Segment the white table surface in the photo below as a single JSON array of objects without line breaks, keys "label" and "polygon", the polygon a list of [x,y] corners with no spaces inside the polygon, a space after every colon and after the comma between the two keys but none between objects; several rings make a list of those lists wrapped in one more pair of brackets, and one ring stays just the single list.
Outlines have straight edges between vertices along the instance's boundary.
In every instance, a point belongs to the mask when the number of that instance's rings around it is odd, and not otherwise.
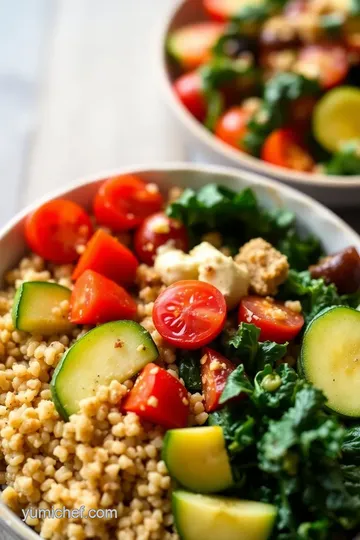
[{"label": "white table surface", "polygon": [[[174,0],[0,0],[0,190],[0,227],[24,205],[42,194],[82,176],[125,165],[164,161],[185,160],[186,154],[170,124],[156,84],[155,55],[157,28],[167,10],[171,8]],[[345,218],[360,226],[357,211],[347,212]],[[0,530],[0,540],[10,539],[9,534]]]}]

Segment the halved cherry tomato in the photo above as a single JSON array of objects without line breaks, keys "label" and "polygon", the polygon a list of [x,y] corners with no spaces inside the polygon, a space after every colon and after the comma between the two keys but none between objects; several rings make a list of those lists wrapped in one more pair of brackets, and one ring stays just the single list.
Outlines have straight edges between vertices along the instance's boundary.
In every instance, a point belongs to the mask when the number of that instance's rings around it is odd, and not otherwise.
[{"label": "halved cherry tomato", "polygon": [[242,143],[244,137],[247,131],[247,124],[253,112],[247,110],[240,106],[236,106],[231,108],[222,115],[218,121],[215,130],[215,135],[221,140],[234,147],[243,151],[246,151]]},{"label": "halved cherry tomato", "polygon": [[321,86],[325,89],[329,89],[340,84],[347,76],[349,69],[349,61],[347,52],[345,48],[339,45],[309,45],[304,47],[300,50],[297,62],[296,61],[295,71],[309,77],[320,79]]},{"label": "halved cherry tomato", "polygon": [[163,198],[156,185],[152,184],[147,184],[140,179],[133,175],[126,175],[110,178],[103,183],[99,189],[94,201],[94,212],[97,222],[110,228],[115,231],[126,231],[139,226],[146,217],[160,210],[163,204]]},{"label": "halved cherry tomato", "polygon": [[115,238],[99,228],[87,244],[86,248],[72,274],[72,279],[76,280],[87,270],[93,270],[101,274],[118,283],[126,285],[130,284],[134,281],[138,265],[138,261],[132,252]]},{"label": "halved cherry tomato", "polygon": [[86,270],[78,279],[73,289],[71,297],[71,311],[70,318],[72,323],[79,324],[89,324],[93,325],[121,319],[132,319],[136,316],[137,308],[135,301],[127,292],[127,291],[113,281],[92,270]]},{"label": "halved cherry tomato", "polygon": [[209,343],[220,333],[224,325],[226,316],[226,303],[224,297],[218,289],[207,283],[194,280],[183,280],[175,283],[166,288],[156,299],[153,310],[153,321],[156,328],[163,338],[170,343],[181,349],[197,349]]},{"label": "halved cherry tomato", "polygon": [[273,131],[266,139],[262,148],[261,155],[262,160],[278,166],[300,171],[311,171],[315,164],[314,160],[302,145],[300,140],[296,133],[290,129],[284,128]]},{"label": "halved cherry tomato", "polygon": [[205,9],[208,13],[212,19],[224,22],[228,21],[238,14],[244,6],[244,0],[203,0],[203,5]]},{"label": "halved cherry tomato", "polygon": [[219,400],[224,389],[229,375],[234,371],[235,367],[228,359],[216,351],[210,348],[205,348],[204,351],[205,361],[202,360],[201,367],[202,390],[205,398],[205,408],[207,412],[211,412],[217,409],[219,405]]},{"label": "halved cherry tomato", "polygon": [[25,223],[25,234],[28,245],[34,252],[49,261],[60,264],[70,263],[76,260],[79,256],[77,248],[86,244],[92,234],[93,230],[89,216],[82,207],[71,201],[62,199],[58,199],[44,204],[27,217]]},{"label": "halved cherry tomato", "polygon": [[185,227],[180,221],[170,218],[161,212],[148,217],[135,233],[134,242],[135,251],[140,260],[148,265],[152,265],[154,261],[157,248],[171,240],[174,247],[183,251],[187,251],[189,243],[187,231]]},{"label": "halved cherry tomato", "polygon": [[173,89],[178,98],[188,111],[197,119],[202,122],[205,120],[207,112],[207,102],[203,91],[201,77],[197,71],[192,71],[181,76],[174,82]]},{"label": "halved cherry tomato", "polygon": [[256,296],[249,296],[242,299],[239,308],[239,323],[244,322],[252,324],[261,329],[260,340],[264,341],[268,340],[282,343],[294,339],[304,325],[304,319],[302,315],[293,311],[286,307],[283,303]]},{"label": "halved cherry tomato", "polygon": [[123,404],[123,410],[127,412],[134,412],[142,419],[162,426],[168,429],[175,428],[182,428],[186,427],[188,422],[189,408],[188,393],[183,384],[164,369],[153,363],[149,363],[143,370],[138,377],[133,388],[130,391]]}]

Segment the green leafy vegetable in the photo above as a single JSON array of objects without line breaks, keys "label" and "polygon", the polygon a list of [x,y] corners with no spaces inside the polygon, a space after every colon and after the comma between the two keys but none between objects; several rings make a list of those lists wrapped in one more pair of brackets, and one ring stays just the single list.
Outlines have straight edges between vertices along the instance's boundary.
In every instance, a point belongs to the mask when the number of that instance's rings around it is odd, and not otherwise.
[{"label": "green leafy vegetable", "polygon": [[182,352],[178,361],[179,372],[179,376],[183,379],[185,386],[189,392],[194,393],[202,391],[201,377],[200,372],[200,358],[195,356],[195,353],[190,353]]},{"label": "green leafy vegetable", "polygon": [[274,365],[279,360],[285,356],[287,349],[287,343],[283,344],[267,341],[263,342],[259,342],[260,329],[254,325],[242,322],[235,333],[227,338],[225,334],[224,340],[225,354],[231,358],[235,358],[242,362],[248,375],[253,376],[259,371],[263,369],[266,364]]},{"label": "green leafy vegetable", "polygon": [[333,12],[335,13],[331,13],[325,14],[320,17],[320,27],[324,29],[330,37],[334,38],[338,38],[340,36],[344,26],[345,18],[342,13]]},{"label": "green leafy vegetable", "polygon": [[[283,364],[274,370],[268,363],[263,370],[258,372],[255,378],[255,390],[253,395],[253,399],[259,409],[265,414],[270,414],[270,411],[277,410],[281,412],[287,408],[293,403],[298,381],[298,377],[295,371],[287,364]],[[269,390],[269,386],[263,383],[269,380],[275,382],[279,382],[277,387],[273,390]]]},{"label": "green leafy vegetable", "polygon": [[227,380],[226,385],[220,397],[219,403],[222,404],[236,397],[239,397],[244,394],[251,394],[253,391],[253,385],[249,381],[245,373],[244,365],[241,364],[230,374]]},{"label": "green leafy vegetable", "polygon": [[303,314],[305,318],[305,322],[308,323],[325,308],[338,305],[343,305],[352,307],[356,306],[359,298],[357,294],[353,295],[339,295],[334,284],[326,284],[322,278],[318,279],[313,279],[308,271],[298,272],[294,270],[290,270],[287,280],[280,290],[279,295],[282,298],[300,299],[302,306]]},{"label": "green leafy vegetable", "polygon": [[341,146],[341,148],[334,154],[329,162],[325,166],[325,172],[330,175],[360,175],[360,145],[359,141],[349,141]]},{"label": "green leafy vegetable", "polygon": [[358,426],[354,426],[347,429],[342,447],[343,459],[345,463],[352,463],[360,465],[360,425]]},{"label": "green leafy vegetable", "polygon": [[322,253],[321,245],[318,239],[311,235],[304,239],[300,238],[296,231],[292,229],[288,231],[287,235],[278,243],[278,248],[283,254],[287,256],[290,267],[295,270],[305,270],[313,263],[317,262]]},{"label": "green leafy vegetable", "polygon": [[265,84],[263,98],[263,104],[250,120],[248,124],[248,131],[244,139],[244,144],[248,150],[254,155],[259,156],[263,144],[268,135],[273,131],[283,126],[287,122],[289,104],[301,97],[317,95],[320,91],[319,83],[313,79],[308,79],[302,75],[288,72],[290,73],[281,73],[274,76]]}]

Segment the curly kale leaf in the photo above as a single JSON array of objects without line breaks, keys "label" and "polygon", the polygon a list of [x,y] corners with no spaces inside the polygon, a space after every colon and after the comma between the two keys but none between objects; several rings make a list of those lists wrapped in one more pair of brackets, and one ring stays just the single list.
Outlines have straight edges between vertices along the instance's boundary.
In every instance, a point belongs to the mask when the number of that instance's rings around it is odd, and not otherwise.
[{"label": "curly kale leaf", "polygon": [[325,172],[330,175],[360,175],[360,146],[359,141],[349,141],[341,146],[341,147],[332,157],[329,162],[325,164]]}]

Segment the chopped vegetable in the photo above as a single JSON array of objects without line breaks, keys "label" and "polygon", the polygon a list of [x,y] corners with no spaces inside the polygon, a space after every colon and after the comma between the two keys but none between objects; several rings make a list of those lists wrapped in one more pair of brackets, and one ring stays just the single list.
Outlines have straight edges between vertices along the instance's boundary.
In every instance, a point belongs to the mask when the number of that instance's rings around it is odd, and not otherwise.
[{"label": "chopped vegetable", "polygon": [[184,225],[180,222],[170,218],[163,213],[156,213],[146,218],[140,227],[136,231],[134,239],[134,245],[135,251],[140,260],[148,265],[152,265],[155,259],[156,252],[159,247],[171,241],[172,246],[183,251],[187,251],[189,246],[188,238],[188,234]]},{"label": "chopped vegetable", "polygon": [[301,354],[301,365],[305,378],[323,391],[327,399],[327,406],[340,414],[360,418],[360,312],[349,307],[335,306],[319,314],[309,325],[304,335]]},{"label": "chopped vegetable", "polygon": [[25,221],[25,232],[26,240],[30,248],[37,254],[49,261],[61,264],[74,262],[79,256],[80,250],[87,242],[92,234],[92,226],[90,218],[83,208],[71,201],[62,199],[46,202],[27,217]]},{"label": "chopped vegetable", "polygon": [[215,129],[215,133],[217,137],[231,146],[246,151],[245,147],[242,145],[242,141],[247,131],[247,123],[252,113],[241,107],[237,106],[230,109],[223,114],[218,121]]},{"label": "chopped vegetable", "polygon": [[94,396],[100,385],[109,385],[113,379],[123,383],[138,373],[143,367],[157,359],[158,355],[158,350],[150,335],[142,326],[135,322],[125,320],[106,323],[91,330],[73,344],[66,352],[54,372],[51,382],[52,398],[60,415],[66,420],[73,414],[78,413],[79,403],[82,399]]},{"label": "chopped vegetable", "polygon": [[326,173],[330,175],[360,175],[360,141],[350,141],[341,145],[339,149],[325,165]]},{"label": "chopped vegetable", "polygon": [[153,310],[153,322],[160,335],[168,342],[182,349],[197,349],[209,343],[220,333],[224,325],[227,311],[224,297],[213,285],[195,280],[183,280],[175,283],[164,290],[156,299]]},{"label": "chopped vegetable", "polygon": [[293,130],[283,128],[274,131],[267,137],[262,148],[261,154],[261,158],[265,161],[274,165],[300,171],[311,171],[315,164],[311,156],[306,150],[298,135]]},{"label": "chopped vegetable", "polygon": [[[14,328],[24,331],[44,335],[62,334],[70,331],[73,327],[68,316],[68,311],[71,291],[67,288],[54,283],[45,282],[29,281],[21,284],[16,293],[12,310],[12,317]],[[65,302],[65,309],[62,308]]]},{"label": "chopped vegetable", "polygon": [[76,324],[88,324],[93,325],[121,319],[134,319],[136,315],[137,309],[136,303],[130,295],[121,287],[113,281],[92,270],[86,270],[78,279],[73,289],[71,296],[71,321]]},{"label": "chopped vegetable", "polygon": [[93,236],[87,245],[86,248],[72,274],[72,279],[76,280],[87,270],[92,270],[118,283],[128,285],[134,281],[138,264],[137,259],[129,249],[100,228]]},{"label": "chopped vegetable", "polygon": [[201,375],[202,389],[205,401],[205,408],[207,412],[211,412],[217,409],[219,405],[219,401],[229,375],[234,371],[235,365],[228,360],[222,355],[216,351],[210,348],[204,348],[204,354],[201,360]]},{"label": "chopped vegetable", "polygon": [[297,73],[301,73],[305,76],[312,78],[319,79],[321,86],[326,89],[332,88],[342,83],[346,77],[349,70],[349,61],[346,49],[338,45],[308,45],[301,49],[296,64],[295,69]]},{"label": "chopped vegetable", "polygon": [[98,223],[111,228],[115,231],[126,231],[139,226],[146,217],[160,210],[163,204],[163,199],[157,186],[153,184],[147,184],[137,177],[132,175],[125,175],[110,178],[104,181],[97,193],[94,202],[94,213]]},{"label": "chopped vegetable", "polygon": [[207,102],[203,88],[201,76],[196,70],[183,75],[174,82],[173,89],[178,98],[185,107],[194,117],[200,121],[205,121],[208,108]]},{"label": "chopped vegetable", "polygon": [[229,460],[225,446],[225,442],[222,429],[216,425],[209,427],[196,427],[184,429],[177,429],[168,431],[165,437],[162,452],[162,458],[165,462],[171,476],[184,487],[199,493],[214,493],[222,491],[230,487],[233,482]]},{"label": "chopped vegetable", "polygon": [[252,296],[242,298],[240,305],[239,312],[239,323],[244,322],[253,324],[260,329],[260,339],[263,341],[267,340],[274,341],[278,343],[284,343],[293,339],[297,336],[304,324],[304,319],[302,315],[293,311],[282,303],[276,302],[271,299]]},{"label": "chopped vegetable", "polygon": [[179,490],[173,492],[173,510],[176,526],[182,540],[239,540],[267,540],[270,536],[276,517],[276,508],[271,505],[252,501],[233,499],[217,496],[207,496]]},{"label": "chopped vegetable", "polygon": [[200,356],[199,352],[195,351],[182,351],[180,350],[178,354],[178,359],[177,363],[179,370],[179,376],[183,381],[185,386],[189,392],[193,393],[202,392],[202,386],[200,370]]},{"label": "chopped vegetable", "polygon": [[135,412],[140,418],[160,425],[168,429],[175,428],[182,428],[186,427],[188,421],[189,407],[188,393],[183,384],[164,369],[152,363],[146,366],[137,379],[135,384],[129,393],[123,405],[123,410],[129,412]]}]

